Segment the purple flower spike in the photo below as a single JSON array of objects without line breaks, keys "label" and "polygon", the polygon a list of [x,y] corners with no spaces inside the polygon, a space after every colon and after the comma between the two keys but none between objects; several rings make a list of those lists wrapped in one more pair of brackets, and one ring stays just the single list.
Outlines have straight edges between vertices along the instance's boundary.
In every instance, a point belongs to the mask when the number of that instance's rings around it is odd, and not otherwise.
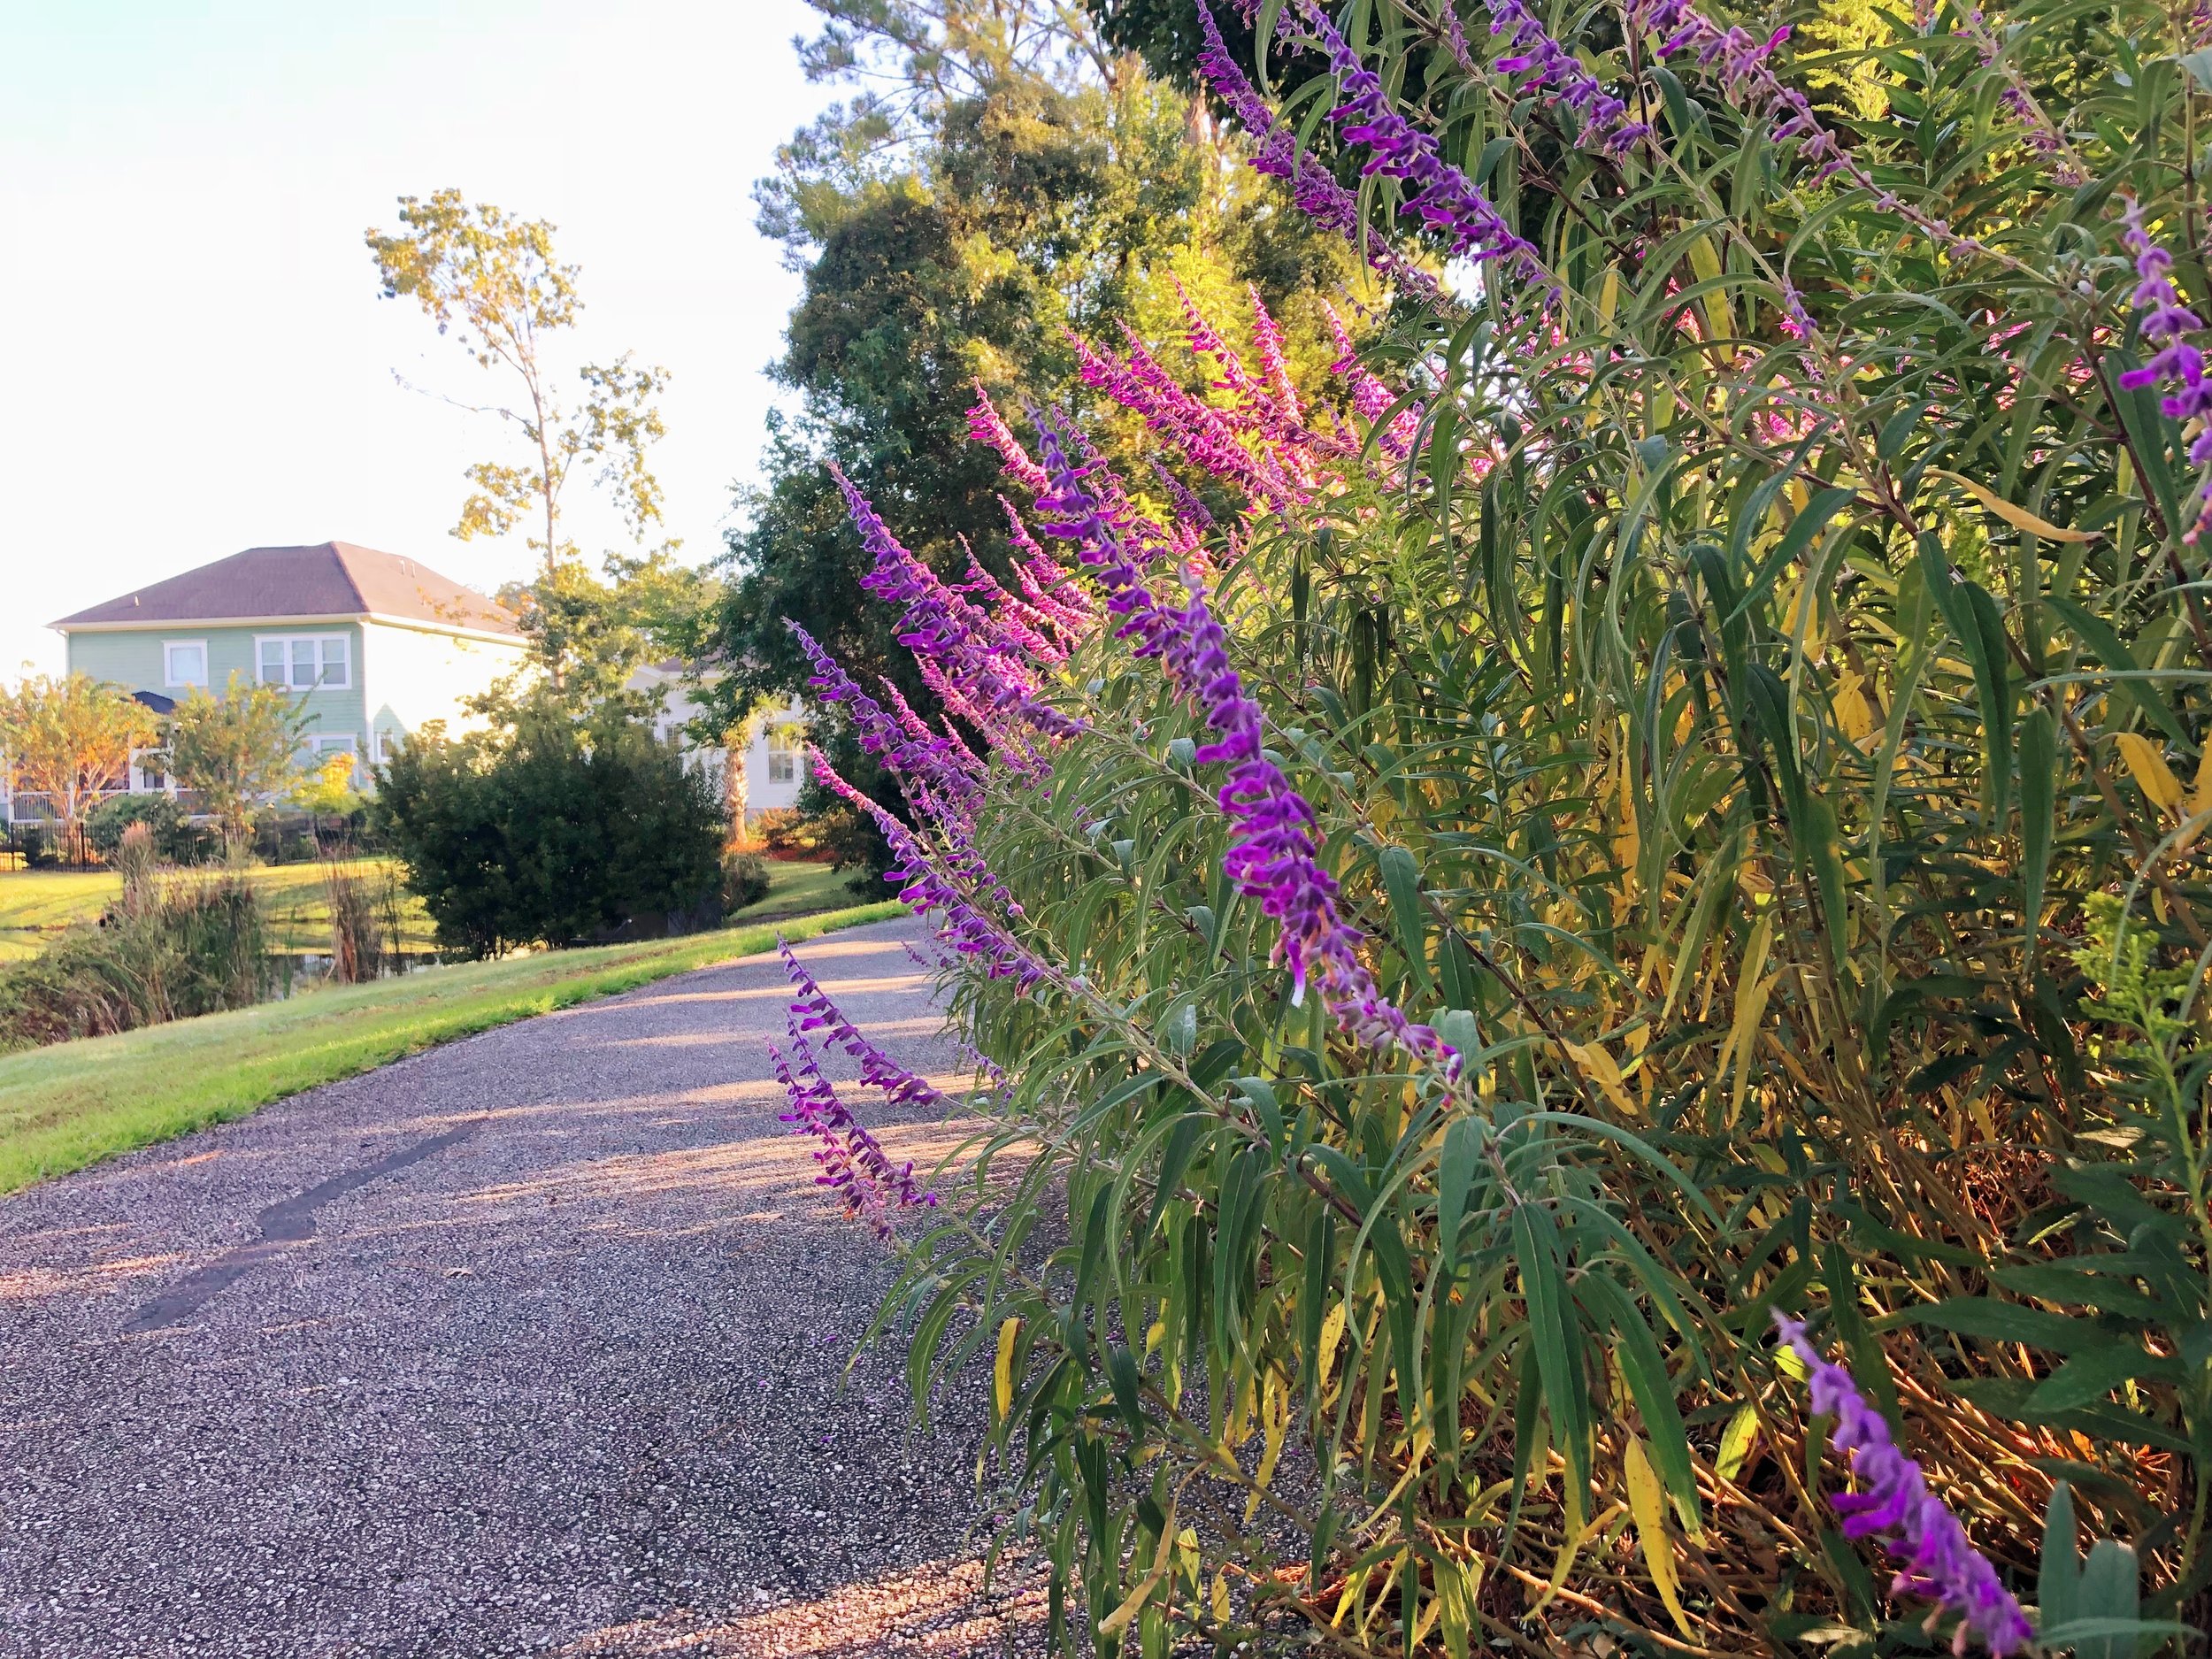
[{"label": "purple flower spike", "polygon": [[[982,911],[952,866],[968,859],[981,862],[971,849],[958,849],[941,861],[904,823],[844,780],[817,749],[809,750],[813,776],[876,824],[893,855],[893,866],[884,873],[886,881],[901,884],[900,898],[918,910],[939,916],[938,936],[958,954],[980,958],[988,977],[1010,979],[1023,990],[1049,977],[1049,971],[999,922]],[[977,882],[1001,897],[1005,889],[987,876]]]},{"label": "purple flower spike", "polygon": [[[2208,380],[2202,352],[2185,336],[2202,330],[2204,324],[2183,303],[2170,280],[2172,257],[2151,239],[2144,225],[2140,203],[2124,197],[2122,242],[2134,257],[2138,282],[2130,298],[2140,315],[2140,334],[2156,350],[2144,365],[2118,376],[2122,388],[2171,388],[2160,404],[2167,418],[2185,421],[2212,415],[2212,380]],[[2185,532],[2184,540],[2193,545],[2212,518],[2212,480],[2207,480],[2198,492],[2198,520]],[[2188,453],[2191,463],[2201,466],[2212,462],[2212,426],[2194,438]]]},{"label": "purple flower spike", "polygon": [[858,1063],[862,1082],[882,1091],[899,1104],[928,1107],[944,1103],[945,1096],[935,1087],[887,1056],[844,1015],[780,936],[776,949],[798,994],[788,1008],[799,1033],[821,1032],[822,1041],[834,1042]]},{"label": "purple flower spike", "polygon": [[1325,166],[1304,152],[1291,130],[1252,86],[1225,46],[1210,5],[1202,0],[1197,9],[1205,42],[1196,60],[1200,70],[1218,97],[1229,105],[1257,147],[1249,165],[1257,172],[1290,182],[1294,204],[1317,225],[1347,239],[1362,250],[1372,268],[1425,298],[1436,299],[1440,290],[1427,273],[1403,263],[1388,249],[1366,243],[1361,236],[1361,219],[1356,196],[1340,185]]},{"label": "purple flower spike", "polygon": [[911,649],[925,670],[933,669],[956,690],[963,705],[976,710],[977,724],[997,741],[1013,741],[1009,726],[1018,725],[1048,737],[1071,736],[1084,727],[1036,695],[1033,644],[1022,629],[1011,629],[942,580],[895,538],[865,497],[833,464],[830,469],[847,501],[850,515],[874,564],[861,586],[898,609],[898,640]]},{"label": "purple flower spike", "polygon": [[865,1220],[882,1238],[891,1236],[890,1210],[910,1207],[936,1208],[937,1194],[919,1189],[913,1178],[913,1162],[895,1165],[872,1133],[856,1119],[821,1072],[801,1028],[795,1007],[786,1024],[791,1058],[775,1043],[765,1044],[775,1074],[784,1088],[791,1109],[779,1116],[794,1125],[793,1133],[813,1135],[818,1143],[812,1156],[821,1169],[815,1184],[835,1191],[849,1217]]},{"label": "purple flower spike", "polygon": [[[1572,110],[1579,119],[1584,142],[1597,144],[1614,155],[1624,154],[1649,132],[1648,125],[1629,121],[1627,105],[1586,70],[1574,54],[1552,36],[1523,0],[1485,0],[1493,17],[1492,34],[1507,35],[1511,53],[1496,60],[1494,67],[1504,74],[1528,73],[1523,90],[1550,87],[1557,102]],[[1456,37],[1457,17],[1448,13]]]},{"label": "purple flower spike", "polygon": [[1991,1563],[1972,1547],[1962,1524],[1944,1503],[1928,1491],[1922,1467],[1895,1446],[1883,1415],[1863,1398],[1847,1371],[1824,1359],[1806,1339],[1804,1324],[1775,1312],[1775,1321],[1786,1344],[1808,1368],[1812,1410],[1836,1420],[1831,1444],[1848,1455],[1859,1491],[1835,1495],[1832,1500],[1847,1538],[1878,1537],[1904,1563],[1890,1586],[1892,1595],[1910,1595],[1933,1601],[1936,1613],[1956,1612],[1961,1620],[1953,1641],[1954,1654],[1963,1655],[1971,1637],[1978,1637],[1997,1659],[2031,1645],[2034,1629],[2017,1601],[2004,1589]]},{"label": "purple flower spike", "polygon": [[1164,605],[1143,583],[1118,529],[1087,488],[1086,469],[1074,465],[1060,432],[1040,421],[1040,456],[1056,487],[1039,504],[1054,516],[1041,528],[1071,541],[1106,592],[1110,609],[1128,618],[1119,632],[1134,639],[1139,656],[1160,656],[1177,690],[1194,704],[1216,736],[1195,750],[1198,764],[1226,763],[1232,770],[1216,796],[1232,827],[1223,872],[1280,927],[1272,958],[1292,969],[1294,1006],[1312,985],[1336,1021],[1364,1043],[1393,1046],[1438,1066],[1455,1084],[1459,1057],[1430,1027],[1414,1022],[1383,997],[1358,954],[1364,936],[1341,918],[1337,879],[1319,863],[1317,815],[1263,747],[1262,712],[1228,659],[1225,634],[1195,582],[1182,607]]},{"label": "purple flower spike", "polygon": [[1316,0],[1300,0],[1300,12],[1338,76],[1342,102],[1330,112],[1348,141],[1366,145],[1372,153],[1363,172],[1395,177],[1415,187],[1403,205],[1446,239],[1451,253],[1478,264],[1498,262],[1548,296],[1558,286],[1543,266],[1533,246],[1520,236],[1464,173],[1444,160],[1433,137],[1414,127],[1398,111],[1379,77],[1364,65]]}]

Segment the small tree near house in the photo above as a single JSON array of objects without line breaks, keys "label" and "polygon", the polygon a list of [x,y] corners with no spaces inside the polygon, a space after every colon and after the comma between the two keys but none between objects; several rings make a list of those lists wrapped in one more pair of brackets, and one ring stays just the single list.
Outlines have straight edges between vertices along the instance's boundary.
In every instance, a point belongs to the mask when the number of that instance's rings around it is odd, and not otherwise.
[{"label": "small tree near house", "polygon": [[255,811],[290,787],[298,771],[296,757],[307,721],[303,708],[279,687],[246,682],[234,672],[219,698],[196,687],[177,706],[171,725],[170,768],[180,787],[196,795],[201,810],[215,818],[228,847],[235,850],[250,836]]},{"label": "small tree near house", "polygon": [[133,752],[155,743],[159,726],[152,711],[119,687],[78,672],[61,679],[27,676],[12,694],[0,688],[0,751],[15,792],[46,796],[65,830],[73,833],[99,798],[127,785]]}]

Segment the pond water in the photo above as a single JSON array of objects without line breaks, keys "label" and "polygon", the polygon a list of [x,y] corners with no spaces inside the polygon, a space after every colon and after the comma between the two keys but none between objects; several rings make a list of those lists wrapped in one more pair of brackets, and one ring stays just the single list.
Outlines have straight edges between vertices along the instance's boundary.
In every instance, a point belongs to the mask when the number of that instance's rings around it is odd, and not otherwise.
[{"label": "pond water", "polygon": [[[328,952],[298,951],[274,951],[266,954],[275,969],[276,995],[281,997],[323,984],[328,979],[333,957]],[[415,950],[380,952],[374,975],[365,977],[385,978],[431,970],[466,959],[455,954]]]}]

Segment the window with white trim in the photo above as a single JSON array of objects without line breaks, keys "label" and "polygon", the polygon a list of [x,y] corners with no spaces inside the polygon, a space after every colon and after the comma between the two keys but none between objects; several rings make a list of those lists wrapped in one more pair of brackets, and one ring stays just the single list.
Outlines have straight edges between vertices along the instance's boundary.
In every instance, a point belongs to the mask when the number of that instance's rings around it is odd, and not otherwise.
[{"label": "window with white trim", "polygon": [[796,780],[798,755],[803,742],[802,735],[795,727],[786,726],[772,729],[768,735],[767,779],[771,783],[789,783]]},{"label": "window with white trim", "polygon": [[354,733],[316,734],[309,740],[311,752],[319,757],[340,751],[350,754],[358,754],[357,741]]},{"label": "window with white trim", "polygon": [[349,637],[344,634],[257,637],[257,676],[262,684],[286,686],[303,690],[315,687],[346,688],[350,685]]},{"label": "window with white trim", "polygon": [[209,684],[207,643],[204,641],[166,641],[163,644],[165,686],[171,687],[206,687]]},{"label": "window with white trim", "polygon": [[374,734],[374,759],[380,764],[389,762],[396,756],[403,743],[403,733],[388,729],[377,731]]}]

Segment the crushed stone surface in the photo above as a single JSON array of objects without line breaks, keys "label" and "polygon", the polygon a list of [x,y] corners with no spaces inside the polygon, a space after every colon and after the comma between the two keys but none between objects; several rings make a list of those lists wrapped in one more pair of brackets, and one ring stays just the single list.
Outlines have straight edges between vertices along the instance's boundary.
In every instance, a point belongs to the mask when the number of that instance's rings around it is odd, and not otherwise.
[{"label": "crushed stone surface", "polygon": [[[816,1187],[809,1141],[790,1134],[762,1041],[780,1034],[788,983],[772,955],[708,970],[486,1033],[0,1201],[0,1655],[100,1659],[194,1655],[349,1659],[370,1655],[955,1655],[1034,1652],[1044,1604],[1035,1578],[1005,1569],[986,1585],[974,1479],[979,1390],[947,1390],[927,1434],[913,1430],[896,1340],[853,1355],[894,1270],[889,1249]],[[856,1024],[915,1071],[958,1087],[965,1081],[902,921],[823,936],[797,952]],[[896,1110],[857,1087],[841,1092],[893,1154],[926,1169],[973,1126],[941,1114]]]}]

